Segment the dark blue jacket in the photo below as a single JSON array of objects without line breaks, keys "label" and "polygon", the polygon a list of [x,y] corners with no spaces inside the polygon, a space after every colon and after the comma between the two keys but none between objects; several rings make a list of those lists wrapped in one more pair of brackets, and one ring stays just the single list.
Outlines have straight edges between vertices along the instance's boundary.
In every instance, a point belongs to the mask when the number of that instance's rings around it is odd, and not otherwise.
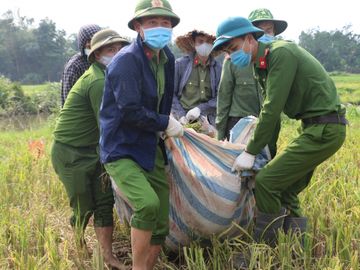
[{"label": "dark blue jacket", "polygon": [[108,66],[106,71],[105,86],[102,104],[100,110],[100,157],[102,163],[107,163],[123,158],[129,158],[135,161],[144,169],[150,172],[154,167],[155,157],[158,140],[157,132],[166,130],[168,124],[172,101],[174,84],[174,57],[168,47],[164,47],[164,51],[168,58],[165,68],[165,88],[163,97],[160,103],[159,113],[157,108],[158,104],[157,83],[150,66],[149,61],[145,54],[140,35],[136,40],[119,52]]}]

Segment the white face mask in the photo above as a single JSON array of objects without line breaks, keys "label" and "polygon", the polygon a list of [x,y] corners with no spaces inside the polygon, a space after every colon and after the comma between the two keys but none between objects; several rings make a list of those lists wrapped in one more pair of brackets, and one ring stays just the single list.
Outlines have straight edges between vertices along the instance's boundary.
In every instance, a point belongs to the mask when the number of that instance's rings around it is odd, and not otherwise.
[{"label": "white face mask", "polygon": [[203,44],[196,46],[195,47],[197,54],[203,57],[205,57],[209,56],[212,50],[212,44],[211,44],[204,42]]},{"label": "white face mask", "polygon": [[84,51],[85,55],[88,56],[89,56],[90,50],[90,49],[85,48]]},{"label": "white face mask", "polygon": [[114,56],[101,56],[99,60],[99,62],[106,66],[110,63],[113,57]]}]

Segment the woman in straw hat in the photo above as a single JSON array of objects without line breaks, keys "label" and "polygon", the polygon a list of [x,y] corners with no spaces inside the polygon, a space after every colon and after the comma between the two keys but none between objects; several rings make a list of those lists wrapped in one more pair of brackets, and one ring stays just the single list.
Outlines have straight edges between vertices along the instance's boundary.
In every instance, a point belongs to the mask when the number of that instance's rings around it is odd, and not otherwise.
[{"label": "woman in straw hat", "polygon": [[174,95],[172,107],[172,114],[183,124],[197,120],[202,115],[207,116],[210,124],[215,125],[215,120],[216,108],[217,90],[221,74],[221,64],[214,59],[214,53],[211,53],[212,47],[212,43],[215,39],[215,37],[202,31],[194,30],[185,35],[179,36],[176,40],[177,45],[186,55],[176,60],[175,65],[175,82]]}]

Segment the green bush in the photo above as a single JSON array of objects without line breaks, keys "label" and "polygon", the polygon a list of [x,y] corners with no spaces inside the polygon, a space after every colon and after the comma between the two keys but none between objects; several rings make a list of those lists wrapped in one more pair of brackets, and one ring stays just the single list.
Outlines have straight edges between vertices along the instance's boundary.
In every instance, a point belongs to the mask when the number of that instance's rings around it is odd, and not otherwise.
[{"label": "green bush", "polygon": [[7,101],[11,87],[11,81],[6,78],[2,76],[0,76],[0,107],[2,110],[5,109],[7,102]]},{"label": "green bush", "polygon": [[21,87],[18,83],[13,83],[5,77],[0,77],[0,105],[1,109],[0,114],[8,116],[23,114],[33,114],[37,113],[36,107],[33,103],[30,97],[25,95]]},{"label": "green bush", "polygon": [[13,83],[8,79],[4,77],[0,77],[0,116],[4,116],[9,117],[19,115],[30,114],[47,113],[49,114],[58,112],[60,105],[60,97],[59,93],[60,89],[60,83],[49,83],[45,85],[39,85],[40,91],[35,90],[31,91],[24,92],[24,89],[17,83]]},{"label": "green bush", "polygon": [[21,83],[26,84],[38,84],[42,82],[43,80],[41,76],[41,75],[34,73],[30,73],[26,74],[24,78],[21,81]]},{"label": "green bush", "polygon": [[60,108],[60,97],[59,93],[60,89],[60,84],[58,83],[49,83],[44,91],[37,92],[31,95],[32,102],[36,105],[37,111],[40,113],[57,113]]}]

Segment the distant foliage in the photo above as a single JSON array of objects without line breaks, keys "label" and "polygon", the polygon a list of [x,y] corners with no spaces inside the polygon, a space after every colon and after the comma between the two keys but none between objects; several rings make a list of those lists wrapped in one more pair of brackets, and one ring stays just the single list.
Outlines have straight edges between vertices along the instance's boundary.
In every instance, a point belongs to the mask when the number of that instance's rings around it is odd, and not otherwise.
[{"label": "distant foliage", "polygon": [[324,66],[327,71],[339,71],[353,73],[360,73],[360,35],[356,34],[351,31],[351,26],[345,26],[342,30],[338,30],[329,32],[314,29],[306,33],[302,31],[299,37],[299,44],[315,56]]},{"label": "distant foliage", "polygon": [[[48,18],[42,19],[38,25],[34,25],[34,19],[20,16],[18,11],[15,15],[12,11],[8,11],[0,16],[0,74],[14,81],[18,81],[24,84],[40,84],[46,82],[58,82],[60,81],[64,66],[68,59],[78,51],[76,34],[72,34],[67,37],[65,31],[57,29],[55,22]],[[355,73],[360,73],[360,35],[352,32],[350,26],[346,26],[341,30],[332,31],[328,32],[315,29],[308,32],[302,32],[299,38],[300,45],[312,53],[325,67],[329,71],[335,71]],[[181,50],[173,43],[169,45],[176,58],[183,56]],[[220,55],[217,59],[222,63],[223,55]]]},{"label": "distant foliage", "polygon": [[3,115],[10,116],[29,113],[32,114],[36,113],[36,109],[33,103],[32,104],[31,98],[25,95],[19,84],[13,83],[4,77],[0,77],[0,114]]},{"label": "distant foliage", "polygon": [[0,17],[0,75],[4,75],[14,81],[20,81],[23,83],[37,84],[47,81],[60,81],[61,74],[66,61],[74,52],[74,37],[72,36],[67,40],[65,31],[56,29],[56,24],[48,18],[41,20],[37,27],[33,26],[34,20],[19,15],[15,15],[10,10]]},{"label": "distant foliage", "polygon": [[49,83],[46,90],[36,93],[35,94],[31,96],[32,100],[32,101],[36,106],[37,112],[40,113],[53,113],[57,112],[60,108],[60,93],[59,95],[60,88],[60,84],[58,83]]},{"label": "distant foliage", "polygon": [[11,117],[17,115],[33,114],[42,113],[51,113],[55,112],[60,108],[59,93],[59,83],[50,83],[45,91],[38,92],[32,95],[25,95],[25,94],[20,84],[11,82],[10,80],[2,76],[0,78],[0,116]]}]

